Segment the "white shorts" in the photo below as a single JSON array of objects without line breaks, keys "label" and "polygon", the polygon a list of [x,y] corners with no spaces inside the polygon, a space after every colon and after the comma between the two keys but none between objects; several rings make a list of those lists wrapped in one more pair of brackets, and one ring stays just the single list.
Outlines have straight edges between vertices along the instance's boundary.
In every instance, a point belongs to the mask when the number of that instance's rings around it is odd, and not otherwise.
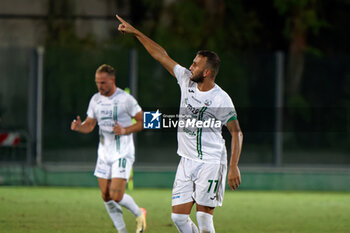
[{"label": "white shorts", "polygon": [[127,157],[120,157],[115,160],[111,161],[103,159],[99,156],[96,165],[94,175],[99,178],[107,179],[118,178],[126,179],[128,181],[133,164],[134,161]]},{"label": "white shorts", "polygon": [[174,183],[172,194],[172,206],[178,205],[194,201],[199,205],[211,207],[222,206],[223,199],[224,195],[226,176],[227,166],[226,164],[212,164],[200,162],[192,160],[182,157],[178,166]]}]

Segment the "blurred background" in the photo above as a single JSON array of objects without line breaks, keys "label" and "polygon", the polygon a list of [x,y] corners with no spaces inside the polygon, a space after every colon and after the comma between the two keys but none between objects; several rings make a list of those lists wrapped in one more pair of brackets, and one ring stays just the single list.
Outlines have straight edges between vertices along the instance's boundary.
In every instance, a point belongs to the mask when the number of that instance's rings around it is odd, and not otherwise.
[{"label": "blurred background", "polygon": [[[235,105],[244,136],[244,144],[240,161],[243,183],[241,189],[327,190],[349,190],[350,176],[350,13],[350,0],[267,0],[263,1],[225,0],[55,0],[1,0],[0,5],[0,185],[39,185],[98,186],[93,174],[97,153],[98,131],[85,135],[70,131],[70,123],[78,115],[85,118],[89,100],[96,91],[94,79],[95,71],[99,65],[106,63],[115,67],[117,72],[117,86],[124,89],[128,87],[144,110],[178,111],[180,97],[179,86],[163,67],[153,60],[133,36],[123,35],[117,31],[116,13],[164,47],[172,58],[185,67],[190,67],[197,50],[208,49],[217,52],[222,62],[216,82],[230,95]],[[136,187],[171,187],[179,157],[177,153],[176,131],[143,130],[135,135],[136,147],[136,158],[134,169],[134,182]],[[230,136],[225,128],[223,133],[230,152]]]}]

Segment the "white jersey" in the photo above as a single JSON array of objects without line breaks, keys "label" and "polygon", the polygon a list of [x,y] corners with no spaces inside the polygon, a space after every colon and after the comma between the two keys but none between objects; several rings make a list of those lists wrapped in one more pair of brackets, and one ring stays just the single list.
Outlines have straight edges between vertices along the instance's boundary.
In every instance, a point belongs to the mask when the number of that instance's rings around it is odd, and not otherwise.
[{"label": "white jersey", "polygon": [[87,112],[87,116],[90,118],[96,119],[98,123],[100,139],[98,151],[98,156],[106,159],[110,161],[116,160],[118,158],[123,157],[127,157],[133,160],[135,151],[132,134],[124,135],[114,135],[113,128],[116,120],[123,128],[132,125],[132,117],[142,110],[141,109],[134,97],[119,88],[115,92],[112,96],[107,97],[97,93],[91,98]]},{"label": "white jersey", "polygon": [[178,148],[177,152],[180,156],[185,157],[190,159],[207,163],[226,164],[227,162],[227,157],[225,145],[225,141],[222,136],[222,126],[228,122],[237,119],[235,108],[229,95],[216,84],[211,90],[203,92],[197,88],[197,83],[190,80],[191,72],[187,69],[177,64],[174,68],[174,72],[181,90],[181,101],[180,106],[179,121],[183,120],[185,122],[190,123],[181,128],[179,123],[177,138],[178,138]]}]

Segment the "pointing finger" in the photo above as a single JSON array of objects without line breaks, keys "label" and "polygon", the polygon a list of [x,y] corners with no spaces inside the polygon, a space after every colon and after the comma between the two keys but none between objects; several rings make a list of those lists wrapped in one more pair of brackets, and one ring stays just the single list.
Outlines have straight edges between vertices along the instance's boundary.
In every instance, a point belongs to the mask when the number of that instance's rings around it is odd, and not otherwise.
[{"label": "pointing finger", "polygon": [[116,17],[120,22],[125,23],[126,21],[116,14]]}]

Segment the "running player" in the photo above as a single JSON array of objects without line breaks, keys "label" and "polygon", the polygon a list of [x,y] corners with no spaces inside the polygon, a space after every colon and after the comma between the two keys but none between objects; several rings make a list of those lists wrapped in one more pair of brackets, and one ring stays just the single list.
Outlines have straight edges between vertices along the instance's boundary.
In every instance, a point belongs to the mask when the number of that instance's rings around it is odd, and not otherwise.
[{"label": "running player", "polygon": [[[113,67],[104,64],[99,67],[95,74],[95,81],[97,86],[98,92],[91,98],[87,112],[87,117],[83,123],[79,116],[71,123],[71,130],[77,131],[83,133],[90,133],[98,122],[100,139],[98,150],[98,157],[94,174],[98,179],[99,185],[106,208],[115,226],[119,233],[127,233],[126,225],[123,218],[121,206],[127,208],[136,218],[137,226],[136,233],[144,232],[146,227],[146,211],[142,208],[140,209],[131,196],[125,193],[126,184],[129,178],[134,160],[135,151],[132,133],[142,130],[143,112],[134,97],[117,87],[115,83],[115,71]],[[136,124],[132,124],[132,117],[136,120]]]},{"label": "running player", "polygon": [[242,183],[238,163],[242,147],[243,135],[241,131],[234,106],[230,97],[215,82],[215,78],[218,72],[220,59],[214,52],[204,50],[197,53],[189,70],[181,66],[169,57],[165,50],[160,46],[117,15],[118,19],[121,23],[117,30],[134,35],[146,49],[154,59],[158,61],[176,78],[181,90],[180,120],[193,122],[193,119],[202,122],[212,119],[215,124],[208,124],[209,128],[200,127],[201,123],[193,127],[178,127],[178,153],[181,157],[173,187],[172,200],[172,219],[179,232],[184,233],[198,232],[198,228],[192,221],[189,216],[194,203],[196,203],[198,227],[200,232],[214,232],[213,216],[214,208],[222,205],[225,185],[227,166],[227,157],[225,143],[221,134],[222,125],[226,125],[232,136],[230,166],[228,174],[228,183],[231,189],[235,190]]}]

